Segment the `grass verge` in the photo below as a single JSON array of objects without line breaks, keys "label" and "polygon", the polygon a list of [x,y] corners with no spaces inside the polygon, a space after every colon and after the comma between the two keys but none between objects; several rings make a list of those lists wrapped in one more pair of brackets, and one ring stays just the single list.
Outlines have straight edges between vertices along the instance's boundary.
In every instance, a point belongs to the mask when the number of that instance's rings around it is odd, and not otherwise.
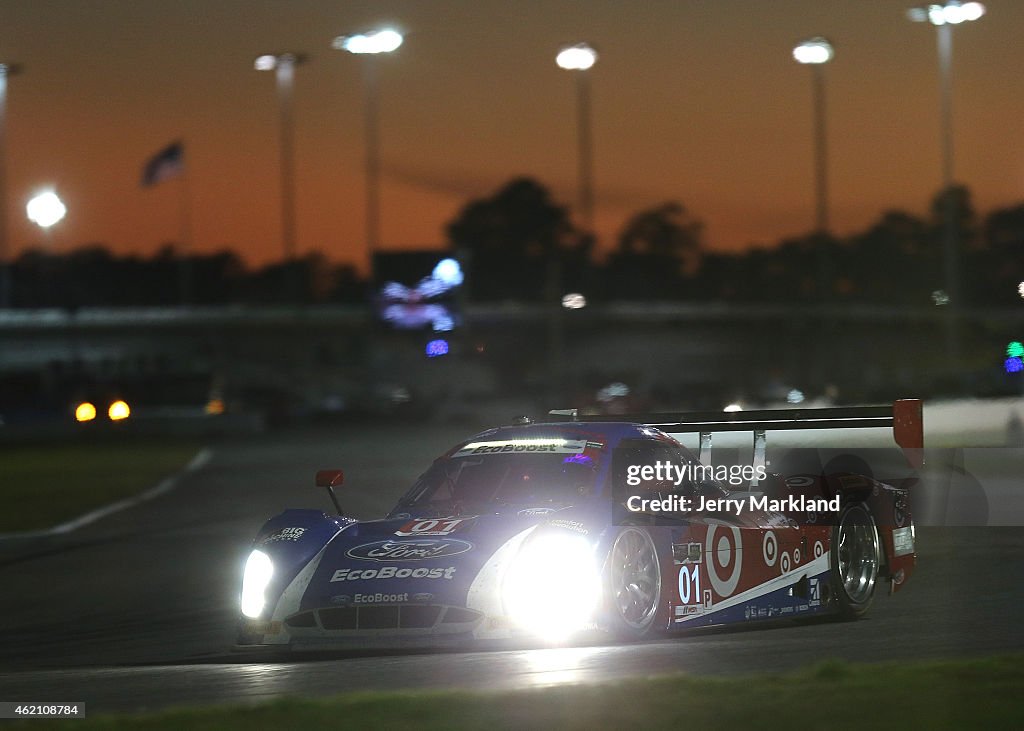
[{"label": "grass verge", "polygon": [[[318,729],[381,729],[412,728],[428,730],[556,728],[562,731],[577,729],[669,728],[820,729],[908,729],[1019,728],[1024,702],[1024,655],[965,660],[855,665],[830,660],[796,673],[721,677],[675,675],[622,681],[614,684],[564,686],[505,692],[471,692],[457,691],[353,693],[332,698],[314,699],[287,698],[257,705],[180,709],[140,715],[101,715],[74,721],[74,728],[86,731],[137,729],[143,731],[206,730],[277,731],[283,728]],[[39,730],[60,727],[60,722],[26,721],[15,726]]]},{"label": "grass verge", "polygon": [[126,439],[118,441],[77,442],[0,446],[0,499],[4,508],[0,511],[0,533],[29,531],[49,528],[72,519],[102,506],[137,494],[184,467],[199,450],[199,444],[193,440]]}]

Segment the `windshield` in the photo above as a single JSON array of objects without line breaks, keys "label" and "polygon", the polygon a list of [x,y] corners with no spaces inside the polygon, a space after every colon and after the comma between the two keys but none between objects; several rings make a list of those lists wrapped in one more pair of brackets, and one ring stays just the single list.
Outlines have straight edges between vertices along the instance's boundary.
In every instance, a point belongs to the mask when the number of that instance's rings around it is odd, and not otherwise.
[{"label": "windshield", "polygon": [[507,506],[526,507],[560,507],[572,504],[594,493],[599,459],[598,446],[585,441],[524,439],[489,442],[476,442],[468,444],[449,457],[440,459],[422,476],[398,506],[399,511],[411,508],[447,514],[495,511]]}]

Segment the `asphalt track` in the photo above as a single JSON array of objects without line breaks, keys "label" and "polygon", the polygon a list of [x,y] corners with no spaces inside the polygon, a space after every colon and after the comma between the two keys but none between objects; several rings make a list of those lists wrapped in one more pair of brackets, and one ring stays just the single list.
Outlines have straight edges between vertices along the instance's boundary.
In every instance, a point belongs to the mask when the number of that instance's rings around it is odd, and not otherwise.
[{"label": "asphalt track", "polygon": [[[852,623],[819,623],[697,633],[682,638],[629,645],[601,644],[562,648],[490,647],[470,651],[360,652],[294,659],[244,658],[230,655],[240,568],[252,534],[263,520],[286,506],[328,508],[326,496],[312,485],[317,468],[342,467],[347,473],[342,505],[357,518],[380,517],[435,455],[472,429],[453,427],[339,428],[280,433],[213,445],[213,457],[205,467],[185,476],[174,491],[102,520],[69,536],[0,542],[0,701],[84,701],[90,713],[227,702],[255,702],[283,695],[336,693],[353,690],[411,688],[517,688],[600,681],[674,671],[720,674],[789,670],[830,657],[862,661],[971,656],[1024,650],[1024,624],[1018,618],[1024,603],[1024,527],[930,527],[918,531],[919,566],[907,588],[891,598],[880,593],[867,619]],[[1021,462],[1015,457],[998,465],[1000,475],[1016,486]]]}]

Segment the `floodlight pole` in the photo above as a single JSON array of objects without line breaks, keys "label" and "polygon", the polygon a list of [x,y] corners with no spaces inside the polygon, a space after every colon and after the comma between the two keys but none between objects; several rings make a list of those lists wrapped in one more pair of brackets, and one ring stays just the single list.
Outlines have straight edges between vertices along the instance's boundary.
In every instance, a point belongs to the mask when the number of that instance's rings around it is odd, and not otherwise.
[{"label": "floodlight pole", "polygon": [[954,178],[954,159],[952,117],[952,24],[936,25],[938,59],[940,82],[940,112],[943,186],[942,195],[942,222],[943,262],[947,292],[949,300],[945,331],[947,356],[950,366],[955,369],[959,366],[961,357],[961,327],[960,318],[962,307],[959,268],[959,246],[956,215],[956,201],[953,194]]},{"label": "floodlight pole", "polygon": [[980,19],[986,12],[984,5],[978,2],[961,2],[957,0],[947,0],[943,3],[908,9],[907,15],[913,22],[927,22],[936,27],[940,92],[940,131],[942,158],[942,189],[941,193],[943,266],[946,292],[948,300],[945,322],[945,340],[947,364],[951,370],[958,370],[961,364],[961,318],[963,306],[959,266],[959,239],[956,217],[956,201],[953,194],[954,174],[952,115],[952,64],[953,26]]},{"label": "floodlight pole", "polygon": [[817,232],[822,235],[827,234],[829,229],[828,210],[827,153],[824,73],[824,64],[814,64],[812,70],[812,81],[814,102],[815,132],[815,153],[816,163],[815,167],[816,191],[816,222]]},{"label": "floodlight pole", "polygon": [[285,52],[287,53],[264,54],[257,57],[254,66],[257,71],[275,71],[279,113],[279,126],[281,209],[281,228],[283,255],[286,263],[296,257],[295,205],[293,95],[296,66],[305,62],[307,57],[303,53]]},{"label": "floodlight pole", "polygon": [[372,284],[375,280],[374,259],[380,247],[380,209],[379,100],[376,56],[391,53],[403,44],[403,35],[397,31],[388,27],[371,32],[337,37],[332,43],[332,48],[363,56],[365,146],[366,208],[365,212],[366,242],[369,261],[369,277]]},{"label": "floodlight pole", "polygon": [[594,224],[593,181],[593,152],[591,110],[590,75],[589,70],[585,69],[576,73],[578,113],[579,176],[580,186],[580,208],[583,222],[589,232],[593,234]]},{"label": "floodlight pole", "polygon": [[374,259],[380,248],[380,155],[378,71],[375,54],[368,54],[363,60],[363,68],[365,115],[364,125],[365,141],[365,174],[366,178],[365,205],[365,224],[371,283],[374,283]]},{"label": "floodlight pole", "polygon": [[593,182],[593,154],[590,70],[598,59],[598,54],[593,48],[583,42],[575,45],[562,48],[556,57],[556,64],[561,68],[574,73],[576,86],[578,162],[579,208],[579,215],[588,232],[592,234],[594,225]]},{"label": "floodlight pole", "polygon": [[824,68],[834,57],[834,49],[827,39],[819,36],[804,41],[793,48],[793,57],[797,62],[811,67],[813,116],[814,126],[814,156],[815,220],[815,232],[820,240],[818,244],[819,286],[822,300],[828,298],[828,278],[826,254],[823,248],[824,241],[829,232],[827,159],[826,106]]},{"label": "floodlight pole", "polygon": [[282,238],[285,261],[291,261],[296,256],[295,222],[294,163],[294,138],[292,102],[294,85],[295,65],[299,62],[294,54],[281,54],[276,67],[276,79],[279,101],[280,127],[280,157]]}]

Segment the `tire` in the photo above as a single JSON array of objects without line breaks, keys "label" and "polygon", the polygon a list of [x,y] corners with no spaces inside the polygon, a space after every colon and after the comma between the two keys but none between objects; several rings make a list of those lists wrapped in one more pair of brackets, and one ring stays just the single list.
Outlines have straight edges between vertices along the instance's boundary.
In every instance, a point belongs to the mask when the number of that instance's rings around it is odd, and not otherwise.
[{"label": "tire", "polygon": [[610,550],[605,584],[611,632],[621,639],[634,640],[653,636],[663,629],[661,593],[661,570],[656,547],[648,532],[638,527],[628,526],[623,528],[616,537]]},{"label": "tire", "polygon": [[870,513],[862,503],[853,503],[844,506],[833,529],[830,554],[830,563],[833,595],[836,601],[840,618],[846,620],[858,619],[867,612],[871,604],[877,582],[881,557],[881,547],[875,523]]}]

